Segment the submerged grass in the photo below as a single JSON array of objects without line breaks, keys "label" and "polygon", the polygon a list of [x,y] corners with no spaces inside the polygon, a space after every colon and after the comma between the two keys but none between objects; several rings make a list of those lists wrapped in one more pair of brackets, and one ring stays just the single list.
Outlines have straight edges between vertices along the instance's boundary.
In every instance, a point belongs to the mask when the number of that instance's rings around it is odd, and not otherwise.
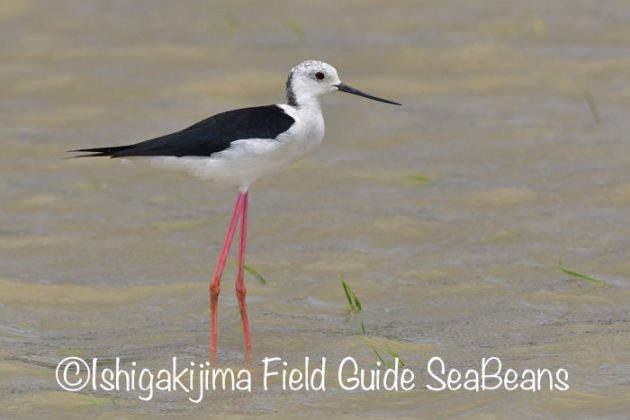
[{"label": "submerged grass", "polygon": [[574,277],[586,280],[599,285],[606,286],[608,285],[608,282],[595,278],[591,276],[574,271],[568,269],[562,266],[558,266],[558,270],[564,273]]},{"label": "submerged grass", "polygon": [[157,223],[150,225],[157,228],[170,229],[183,229],[196,227],[205,224],[206,222],[205,220],[201,220],[189,219],[190,220],[182,219],[177,219],[175,220],[169,220]]},{"label": "submerged grass", "polygon": [[384,349],[393,359],[393,361],[389,362],[385,362],[388,366],[392,366],[396,364],[396,359],[402,368],[403,366],[404,368],[405,364],[404,362],[401,358],[398,353],[388,348]]},{"label": "submerged grass", "polygon": [[299,23],[295,21],[286,21],[285,26],[295,37],[297,41],[300,46],[305,46],[308,42],[307,36],[305,31],[303,27]]},{"label": "submerged grass", "polygon": [[80,182],[75,184],[76,188],[82,191],[91,192],[100,191],[104,191],[108,189],[108,184],[104,181],[97,179],[91,179],[85,182]]},{"label": "submerged grass", "polygon": [[227,9],[223,12],[225,20],[225,21],[227,25],[230,29],[234,29],[238,27],[240,23],[238,17],[234,12],[233,10]]},{"label": "submerged grass", "polygon": [[372,351],[376,356],[379,361],[385,366],[390,367],[394,366],[398,363],[399,367],[403,367],[406,365],[398,353],[386,346],[381,345],[380,347],[370,339],[366,337],[361,337],[362,341],[366,343],[370,347]]},{"label": "submerged grass", "polygon": [[97,407],[103,406],[107,404],[111,404],[114,406],[118,406],[119,404],[116,400],[112,399],[111,400],[84,395],[80,395],[80,400],[85,404],[90,406]]},{"label": "submerged grass", "polygon": [[[406,365],[397,353],[388,347],[379,349],[375,343],[371,339],[367,337],[367,330],[365,322],[362,318],[360,323],[361,335],[360,339],[368,345],[382,364],[389,367],[394,366],[398,363],[401,367]],[[363,309],[361,302],[342,275],[338,275],[351,313],[359,314]],[[393,360],[387,360],[383,357],[382,352],[387,353]]]},{"label": "submerged grass", "polygon": [[583,88],[582,91],[584,98],[586,101],[594,121],[598,126],[601,125],[601,119],[599,111],[596,103],[591,93],[588,89]]},{"label": "submerged grass", "polygon": [[409,176],[405,179],[410,183],[416,185],[423,185],[428,183],[432,180],[429,176],[421,174],[417,174],[415,175]]},{"label": "submerged grass", "polygon": [[387,365],[387,363],[383,358],[379,352],[373,347],[372,348],[373,352],[374,352],[378,359],[380,361],[384,364],[382,365]]},{"label": "submerged grass", "polygon": [[531,23],[531,28],[534,35],[541,38],[545,36],[547,32],[545,22],[540,18],[535,18]]}]

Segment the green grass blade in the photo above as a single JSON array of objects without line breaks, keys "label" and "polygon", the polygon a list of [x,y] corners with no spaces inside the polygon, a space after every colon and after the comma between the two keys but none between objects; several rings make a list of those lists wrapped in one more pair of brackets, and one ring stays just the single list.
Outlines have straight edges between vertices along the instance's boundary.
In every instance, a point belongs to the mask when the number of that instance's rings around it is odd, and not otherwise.
[{"label": "green grass blade", "polygon": [[366,328],[365,324],[363,320],[361,320],[361,330],[363,335],[367,334],[366,333]]},{"label": "green grass blade", "polygon": [[594,120],[597,125],[601,125],[601,119],[597,105],[592,95],[588,90],[584,89],[583,92],[584,97],[587,103]]},{"label": "green grass blade", "polygon": [[371,347],[373,351],[377,357],[381,362],[383,365],[387,365],[387,363],[379,353],[374,347]]},{"label": "green grass blade", "polygon": [[339,277],[345,294],[349,305],[350,305],[351,308],[354,308],[353,301],[351,295],[349,286],[347,284],[344,279],[340,274]]},{"label": "green grass blade", "polygon": [[260,281],[260,283],[265,284],[267,283],[267,281],[257,270],[250,266],[246,264],[243,267],[246,272],[250,274]]},{"label": "green grass blade", "polygon": [[346,297],[351,308],[353,310],[356,312],[360,312],[362,310],[362,306],[360,301],[356,295],[342,277],[340,276]]},{"label": "green grass blade", "polygon": [[236,14],[231,10],[224,10],[224,16],[228,27],[232,29],[237,28],[239,25],[239,20]]},{"label": "green grass blade", "polygon": [[562,272],[571,276],[579,278],[601,285],[608,285],[608,283],[602,280],[583,274],[567,269],[561,266],[557,268]]},{"label": "green grass blade", "polygon": [[431,178],[428,176],[420,174],[416,174],[418,175],[413,175],[406,178],[409,183],[417,185],[422,185],[430,182]]},{"label": "green grass blade", "polygon": [[394,351],[390,349],[389,349],[384,350],[392,356],[392,357],[397,358],[399,362],[401,367],[403,367],[406,365],[400,356]]},{"label": "green grass blade", "polygon": [[362,306],[361,302],[342,276],[338,275],[340,279],[345,294],[351,309],[356,312],[360,312],[362,310]]},{"label": "green grass blade", "polygon": [[300,46],[305,46],[308,42],[306,33],[304,29],[298,22],[292,21],[286,21],[285,24],[286,28],[294,35]]},{"label": "green grass blade", "polygon": [[351,292],[353,299],[357,312],[359,312],[362,310],[362,306],[360,301],[356,295],[351,290]]}]

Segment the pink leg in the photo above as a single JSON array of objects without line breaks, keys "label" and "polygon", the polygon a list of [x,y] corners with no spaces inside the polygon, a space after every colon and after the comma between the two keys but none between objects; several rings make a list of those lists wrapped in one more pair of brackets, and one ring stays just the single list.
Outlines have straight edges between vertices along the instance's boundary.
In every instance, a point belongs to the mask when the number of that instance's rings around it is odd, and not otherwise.
[{"label": "pink leg", "polygon": [[210,333],[210,360],[216,360],[217,333],[217,307],[220,290],[220,283],[222,275],[228,255],[232,239],[234,235],[238,222],[238,220],[243,210],[244,195],[239,192],[226,236],[221,253],[219,257],[215,273],[209,288],[211,312],[210,317],[211,330]]},{"label": "pink leg", "polygon": [[247,224],[248,202],[248,193],[245,191],[242,206],[242,213],[239,254],[238,271],[236,286],[236,292],[241,314],[243,331],[247,356],[251,351],[251,343],[250,334],[246,304],[246,289],[244,283],[244,268],[247,237]]}]

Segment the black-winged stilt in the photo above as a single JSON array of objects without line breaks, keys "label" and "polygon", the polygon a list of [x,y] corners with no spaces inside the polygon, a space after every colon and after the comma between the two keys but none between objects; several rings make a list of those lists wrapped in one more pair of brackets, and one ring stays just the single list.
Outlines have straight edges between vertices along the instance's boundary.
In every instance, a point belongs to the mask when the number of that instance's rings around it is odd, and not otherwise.
[{"label": "black-winged stilt", "polygon": [[241,228],[236,292],[241,314],[244,337],[247,355],[252,351],[246,304],[246,289],[244,283],[244,266],[247,230],[248,191],[251,184],[264,175],[281,171],[294,161],[315,149],[322,141],[324,133],[324,122],[318,97],[324,94],[336,91],[346,92],[389,104],[400,105],[399,103],[369,95],[342,83],[334,67],[319,61],[305,61],[291,69],[286,85],[287,103],[239,109],[217,114],[178,132],[130,145],[73,150],[72,152],[90,152],[75,157],[108,156],[112,158],[148,157],[152,164],[170,168],[181,168],[200,178],[238,187],[238,196],[215,272],[209,287],[210,301],[210,358],[216,358],[217,335],[217,306],[220,289],[220,282],[233,237],[240,219]]}]

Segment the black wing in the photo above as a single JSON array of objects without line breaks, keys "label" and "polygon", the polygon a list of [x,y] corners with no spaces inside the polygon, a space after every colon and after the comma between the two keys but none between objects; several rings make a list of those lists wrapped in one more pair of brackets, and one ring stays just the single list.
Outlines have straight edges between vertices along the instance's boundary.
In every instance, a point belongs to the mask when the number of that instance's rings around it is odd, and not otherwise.
[{"label": "black wing", "polygon": [[209,156],[230,147],[231,142],[237,140],[255,138],[273,139],[293,125],[295,120],[276,105],[263,106],[239,109],[217,114],[180,131],[131,145],[73,150],[70,152],[88,152],[93,154],[80,155],[76,157],[97,156],[123,157],[140,156]]}]

